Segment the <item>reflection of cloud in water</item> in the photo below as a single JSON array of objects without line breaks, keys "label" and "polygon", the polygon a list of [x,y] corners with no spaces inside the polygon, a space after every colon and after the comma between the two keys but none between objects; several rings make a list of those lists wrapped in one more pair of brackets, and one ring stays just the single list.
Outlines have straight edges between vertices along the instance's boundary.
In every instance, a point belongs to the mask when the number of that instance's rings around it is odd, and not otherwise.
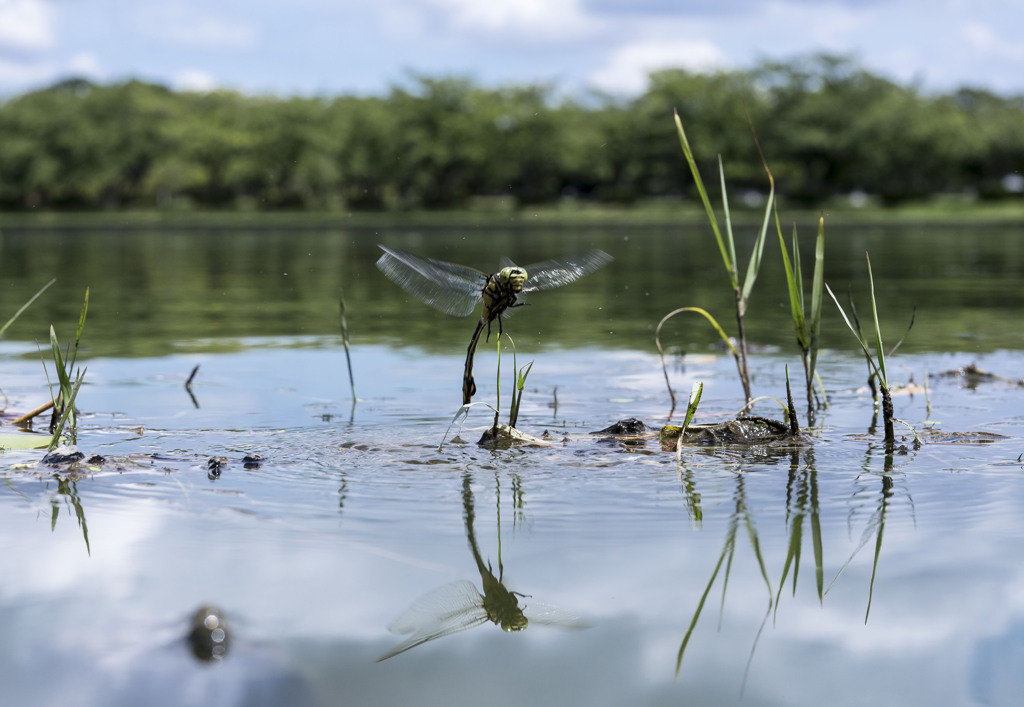
[{"label": "reflection of cloud in water", "polygon": [[45,687],[40,685],[38,675],[28,670],[13,672],[0,669],[6,705],[74,704],[113,707],[144,705],[174,707],[193,705],[216,705],[220,707],[240,707],[282,705],[301,707],[314,704],[309,687],[301,674],[279,658],[251,647],[238,646],[225,661],[213,664],[196,662],[182,640],[163,647],[123,655],[116,661],[100,660],[76,650],[66,651],[49,647],[38,647],[24,657],[60,669],[60,680],[46,681]]},{"label": "reflection of cloud in water", "polygon": [[975,648],[970,678],[971,698],[984,705],[1018,705],[1024,695],[1024,635],[1024,621],[1020,620],[1012,624],[1000,635],[980,641]]}]

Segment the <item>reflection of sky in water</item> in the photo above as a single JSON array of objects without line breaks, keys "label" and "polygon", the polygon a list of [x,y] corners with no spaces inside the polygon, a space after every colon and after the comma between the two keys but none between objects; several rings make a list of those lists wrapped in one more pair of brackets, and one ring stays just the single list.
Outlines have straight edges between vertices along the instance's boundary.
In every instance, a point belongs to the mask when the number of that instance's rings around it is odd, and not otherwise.
[{"label": "reflection of sky in water", "polygon": [[[454,443],[435,451],[457,401],[461,361],[379,349],[354,350],[360,401],[350,423],[342,352],[310,343],[299,351],[265,346],[234,354],[91,361],[86,406],[82,446],[111,456],[160,451],[166,461],[78,480],[73,487],[87,520],[91,554],[87,554],[73,505],[52,479],[10,470],[0,496],[0,684],[19,702],[55,703],[71,694],[92,695],[108,704],[167,684],[222,696],[221,704],[241,704],[247,684],[308,691],[322,704],[453,703],[697,704],[738,702],[744,667],[769,602],[747,534],[741,525],[719,632],[722,575],[713,586],[675,683],[672,679],[679,645],[720,554],[740,479],[774,593],[778,592],[788,542],[786,504],[790,457],[692,454],[690,466],[704,519],[698,529],[689,517],[678,470],[668,455],[627,453],[586,439],[546,449],[494,453]],[[869,621],[865,624],[882,484],[883,453],[865,436],[871,405],[852,391],[864,375],[855,358],[824,362],[826,381],[844,380],[851,393],[837,390],[822,439],[814,447],[826,588],[859,545],[864,544],[819,606],[808,519],[795,597],[792,568],[777,609],[757,643],[742,704],[1008,704],[1019,693],[1024,574],[1019,390],[993,385],[966,392],[953,383],[932,383],[932,415],[947,430],[991,429],[1016,438],[985,445],[933,445],[896,459]],[[465,533],[461,478],[467,468],[473,475],[476,539],[484,561],[498,562],[497,487],[501,494],[501,554],[505,584],[533,601],[570,609],[595,625],[584,632],[538,626],[510,636],[490,624],[431,642],[380,664],[372,662],[396,642],[384,626],[425,591],[454,580],[480,581]],[[535,356],[560,375],[558,416],[546,407],[548,377],[527,392],[527,429],[585,434],[635,410],[654,424],[667,412],[654,357],[611,351],[577,360],[569,351]],[[222,666],[197,666],[173,651],[192,609],[215,601],[232,617],[237,641]],[[709,410],[729,410],[737,393],[728,359],[672,373],[681,391],[694,371],[714,383],[705,399]],[[936,371],[966,362],[947,356],[894,358],[909,369]],[[896,398],[897,415],[919,425],[925,414],[924,399]],[[772,388],[780,381],[781,362],[763,360],[755,387]],[[1020,356],[1002,353],[978,361],[990,370],[1020,370]],[[182,390],[184,378],[198,361],[197,411]],[[220,479],[208,480],[204,461],[213,454],[229,458]],[[238,460],[252,450],[265,455],[263,467],[247,471]],[[127,430],[135,423],[148,428],[140,439]],[[736,477],[721,460],[750,472]],[[13,399],[28,400],[28,391],[8,390]],[[488,424],[481,410],[468,426]],[[36,458],[9,451],[6,461]],[[451,392],[451,406],[436,403]]]}]

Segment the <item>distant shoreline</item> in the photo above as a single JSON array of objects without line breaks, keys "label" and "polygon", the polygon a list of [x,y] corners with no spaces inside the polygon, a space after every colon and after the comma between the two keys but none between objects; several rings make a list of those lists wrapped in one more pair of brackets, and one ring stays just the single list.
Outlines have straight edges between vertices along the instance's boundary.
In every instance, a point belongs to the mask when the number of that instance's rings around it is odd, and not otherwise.
[{"label": "distant shoreline", "polygon": [[[688,205],[657,204],[628,207],[584,204],[568,206],[508,209],[476,209],[433,211],[341,211],[274,210],[262,211],[216,210],[175,211],[143,210],[90,211],[0,211],[0,232],[6,229],[50,230],[220,228],[231,229],[310,229],[467,228],[666,228],[682,226],[707,226],[707,217],[703,209]],[[815,210],[779,208],[778,217],[784,233],[788,235],[795,223],[798,229],[816,229],[818,217],[824,215],[826,227],[878,226],[915,224],[942,227],[962,225],[989,226],[1024,225],[1024,198],[991,203],[935,202],[908,204],[890,208],[838,206]],[[764,215],[761,209],[737,208],[731,205],[733,225],[746,227],[759,225]]]}]

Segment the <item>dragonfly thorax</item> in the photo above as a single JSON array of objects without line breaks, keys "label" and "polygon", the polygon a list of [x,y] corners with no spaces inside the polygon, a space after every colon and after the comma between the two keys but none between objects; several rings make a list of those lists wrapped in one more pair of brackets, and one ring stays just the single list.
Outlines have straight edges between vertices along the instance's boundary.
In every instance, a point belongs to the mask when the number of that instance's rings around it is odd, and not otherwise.
[{"label": "dragonfly thorax", "polygon": [[483,317],[489,322],[501,316],[507,308],[517,306],[517,294],[522,292],[527,276],[526,270],[516,266],[509,266],[489,276],[482,290],[482,297],[484,304]]}]

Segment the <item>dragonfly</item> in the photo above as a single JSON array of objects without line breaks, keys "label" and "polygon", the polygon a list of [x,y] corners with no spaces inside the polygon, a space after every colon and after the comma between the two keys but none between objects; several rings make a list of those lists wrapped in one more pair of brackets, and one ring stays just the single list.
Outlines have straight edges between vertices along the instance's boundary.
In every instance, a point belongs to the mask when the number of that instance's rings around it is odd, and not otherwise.
[{"label": "dragonfly", "polygon": [[498,321],[499,337],[503,332],[501,317],[510,316],[514,309],[524,304],[523,294],[566,285],[608,264],[614,258],[603,251],[591,250],[567,257],[549,260],[522,267],[503,257],[498,271],[488,274],[470,267],[423,257],[401,250],[380,245],[384,252],[375,264],[382,273],[405,290],[439,311],[456,316],[469,316],[482,301],[481,315],[468,347],[463,380],[463,404],[468,405],[476,391],[472,370],[474,354],[480,337],[486,326],[488,342],[493,321]]}]

